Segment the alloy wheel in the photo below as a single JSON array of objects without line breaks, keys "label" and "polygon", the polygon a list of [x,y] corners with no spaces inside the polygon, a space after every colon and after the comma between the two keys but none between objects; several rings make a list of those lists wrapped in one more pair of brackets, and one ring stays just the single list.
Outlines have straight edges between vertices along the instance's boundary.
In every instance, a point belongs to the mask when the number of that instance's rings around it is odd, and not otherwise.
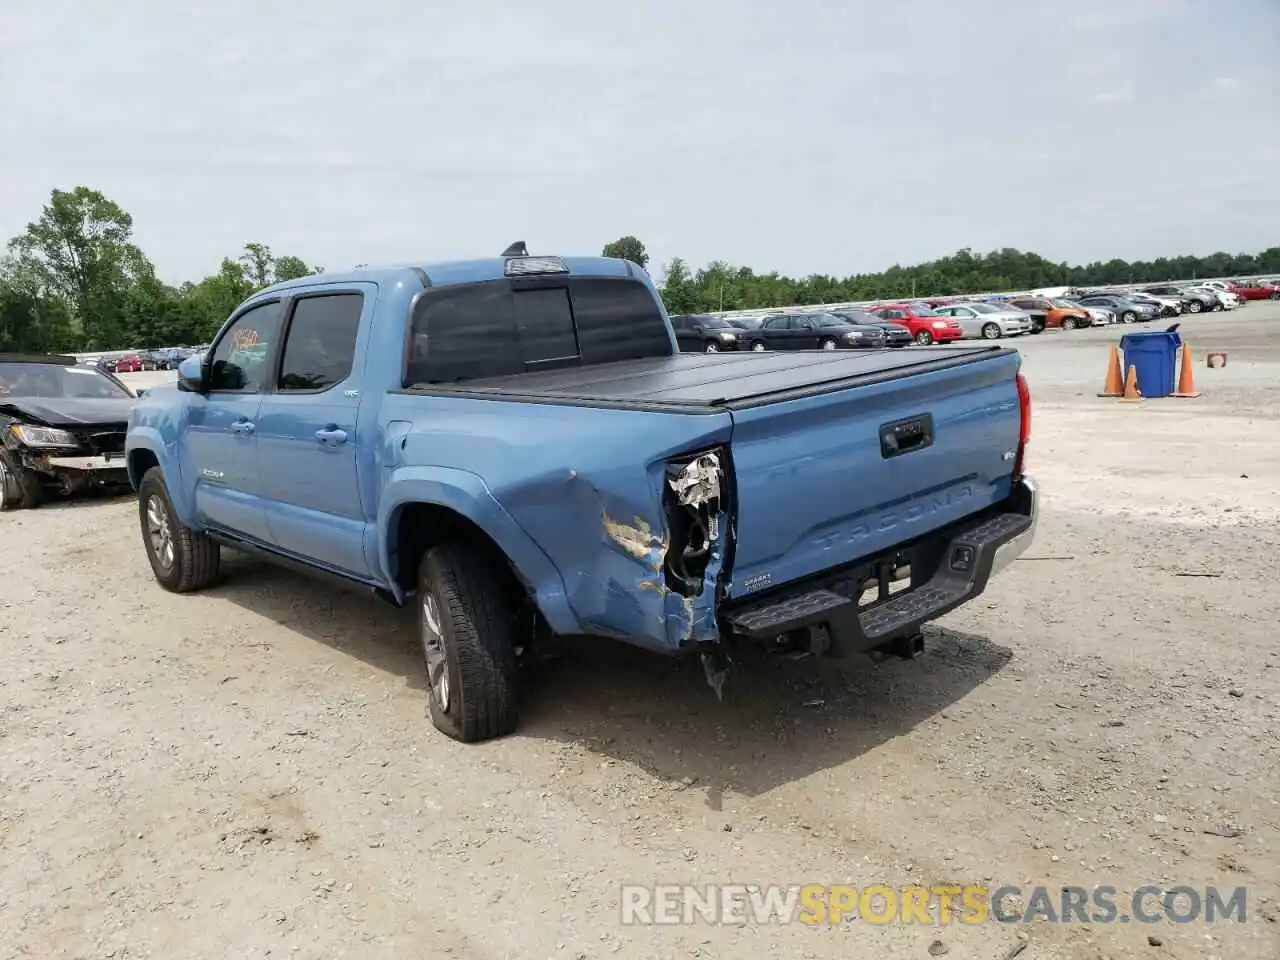
[{"label": "alloy wheel", "polygon": [[158,495],[153,494],[147,501],[146,512],[148,536],[153,553],[163,569],[168,570],[172,568],[175,558],[175,550],[172,532],[172,527],[167,507]]},{"label": "alloy wheel", "polygon": [[433,593],[428,590],[424,592],[422,603],[422,640],[427,674],[432,696],[436,698],[441,710],[445,713],[449,712],[451,695],[448,659],[443,640],[439,608]]}]

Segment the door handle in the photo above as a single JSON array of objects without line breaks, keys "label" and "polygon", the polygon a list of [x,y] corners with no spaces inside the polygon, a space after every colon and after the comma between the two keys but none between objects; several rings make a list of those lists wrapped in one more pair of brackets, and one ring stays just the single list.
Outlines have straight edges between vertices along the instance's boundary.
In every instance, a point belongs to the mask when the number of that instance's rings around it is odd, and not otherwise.
[{"label": "door handle", "polygon": [[238,420],[231,423],[231,431],[244,435],[249,435],[254,432],[255,426],[253,422],[245,420]]},{"label": "door handle", "polygon": [[317,430],[315,435],[318,441],[328,446],[336,446],[346,442],[347,436],[345,431],[336,427],[331,427]]}]

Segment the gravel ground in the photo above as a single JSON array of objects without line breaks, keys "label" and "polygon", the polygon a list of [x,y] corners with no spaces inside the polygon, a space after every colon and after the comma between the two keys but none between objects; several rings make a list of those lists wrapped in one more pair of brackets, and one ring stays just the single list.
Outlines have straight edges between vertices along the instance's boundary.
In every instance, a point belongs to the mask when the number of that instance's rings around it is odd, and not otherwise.
[{"label": "gravel ground", "polygon": [[[1280,954],[1280,595],[1280,308],[1264,304],[1182,323],[1195,349],[1201,398],[1124,404],[1096,398],[1116,329],[1049,334],[1020,343],[1035,402],[1031,463],[1047,499],[1038,543],[977,601],[938,622],[919,661],[741,670],[719,704],[696,669],[605,646],[553,667],[528,693],[520,733],[498,742],[464,748],[431,729],[408,615],[249,559],[233,559],[224,583],[197,596],[173,597],[154,585],[142,551],[133,501],[89,501],[1,515],[0,710],[0,956],[48,958],[304,958],[899,957],[1044,958],[1273,958]],[[1124,895],[1142,885],[1247,887],[1247,923],[1052,924],[622,927],[618,884],[711,882],[932,884],[1113,885]],[[1208,348],[1229,351],[1225,370],[1204,368]]]}]

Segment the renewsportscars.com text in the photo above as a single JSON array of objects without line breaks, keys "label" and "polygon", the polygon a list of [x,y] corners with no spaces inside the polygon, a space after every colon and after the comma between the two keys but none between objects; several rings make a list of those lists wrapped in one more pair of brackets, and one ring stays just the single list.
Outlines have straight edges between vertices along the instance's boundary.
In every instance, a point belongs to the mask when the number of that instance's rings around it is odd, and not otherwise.
[{"label": "renewsportscars.com text", "polygon": [[933,924],[1002,922],[1007,923],[1143,923],[1246,922],[1246,889],[1141,886],[1125,895],[1112,885],[1037,887],[968,885],[907,886],[903,887],[831,885],[766,886],[747,884],[623,886],[620,894],[623,925],[757,924],[830,924],[859,920],[874,924],[907,923]]}]

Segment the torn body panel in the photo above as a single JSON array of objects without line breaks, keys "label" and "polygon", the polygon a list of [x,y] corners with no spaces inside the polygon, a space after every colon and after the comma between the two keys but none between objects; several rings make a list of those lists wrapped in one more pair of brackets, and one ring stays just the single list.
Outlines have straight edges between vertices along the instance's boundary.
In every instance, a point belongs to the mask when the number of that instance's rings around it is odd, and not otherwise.
[{"label": "torn body panel", "polygon": [[[561,471],[553,491],[547,477],[542,478],[536,498],[529,487],[505,499],[520,523],[544,548],[563,576],[568,600],[584,634],[607,636],[664,653],[688,652],[721,641],[717,612],[719,578],[726,553],[728,519],[718,489],[724,478],[719,456],[705,454],[658,462],[642,474],[648,481],[643,485],[604,484],[575,469]],[[700,474],[691,486],[685,484],[694,476],[683,471],[696,460]],[[534,499],[545,502],[545,507],[534,508]],[[714,488],[715,497],[708,500],[705,492]]]}]

